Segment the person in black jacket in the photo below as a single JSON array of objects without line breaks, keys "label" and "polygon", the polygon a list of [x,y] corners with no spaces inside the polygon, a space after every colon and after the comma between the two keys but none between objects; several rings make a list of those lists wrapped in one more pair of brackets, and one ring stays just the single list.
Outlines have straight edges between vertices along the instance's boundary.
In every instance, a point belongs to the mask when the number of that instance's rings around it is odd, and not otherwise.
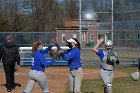
[{"label": "person in black jacket", "polygon": [[10,92],[14,89],[15,89],[14,73],[16,63],[17,61],[17,68],[21,67],[20,66],[20,58],[18,49],[13,41],[11,36],[9,35],[7,36],[6,36],[4,44],[0,47],[1,48],[0,51],[0,57],[2,60],[3,65],[6,79],[6,87],[8,92]]}]

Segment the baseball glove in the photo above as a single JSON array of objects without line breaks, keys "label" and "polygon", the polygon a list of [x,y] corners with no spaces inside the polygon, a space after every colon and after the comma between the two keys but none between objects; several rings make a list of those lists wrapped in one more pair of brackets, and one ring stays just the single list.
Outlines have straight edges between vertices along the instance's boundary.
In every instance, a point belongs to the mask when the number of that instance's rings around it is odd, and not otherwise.
[{"label": "baseball glove", "polygon": [[58,53],[55,51],[51,49],[49,52],[50,57],[52,57],[54,59],[58,59],[59,57]]},{"label": "baseball glove", "polygon": [[59,56],[63,56],[64,54],[64,50],[60,49],[59,49],[57,53],[58,53]]}]

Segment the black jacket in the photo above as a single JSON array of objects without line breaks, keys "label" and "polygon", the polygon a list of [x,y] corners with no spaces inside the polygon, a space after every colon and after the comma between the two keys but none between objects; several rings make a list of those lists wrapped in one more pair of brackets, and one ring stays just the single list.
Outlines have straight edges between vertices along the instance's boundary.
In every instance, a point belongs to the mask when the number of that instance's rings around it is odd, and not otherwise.
[{"label": "black jacket", "polygon": [[20,65],[20,57],[18,49],[14,43],[12,42],[6,42],[1,46],[0,53],[0,58],[2,58],[2,63],[5,64],[12,65],[10,64],[15,64],[17,61],[17,65]]},{"label": "black jacket", "polygon": [[2,49],[2,44],[0,47],[0,60],[3,56]]}]

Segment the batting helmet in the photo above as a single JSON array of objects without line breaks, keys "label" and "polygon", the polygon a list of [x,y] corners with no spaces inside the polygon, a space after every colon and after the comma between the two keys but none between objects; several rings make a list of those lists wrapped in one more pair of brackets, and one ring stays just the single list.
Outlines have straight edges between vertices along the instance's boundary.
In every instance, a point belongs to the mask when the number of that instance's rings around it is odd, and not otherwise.
[{"label": "batting helmet", "polygon": [[139,77],[139,72],[137,71],[132,73],[131,72],[130,76],[132,80],[137,81]]},{"label": "batting helmet", "polygon": [[112,46],[113,44],[114,43],[110,40],[109,40],[105,42],[105,46]]}]

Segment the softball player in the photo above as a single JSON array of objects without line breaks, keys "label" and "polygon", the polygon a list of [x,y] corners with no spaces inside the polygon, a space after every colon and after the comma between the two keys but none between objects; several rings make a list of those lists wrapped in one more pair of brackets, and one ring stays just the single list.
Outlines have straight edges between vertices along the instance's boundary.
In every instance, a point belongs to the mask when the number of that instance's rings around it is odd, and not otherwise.
[{"label": "softball player", "polygon": [[[69,93],[81,93],[80,89],[83,75],[82,69],[82,65],[80,59],[80,48],[81,50],[80,44],[76,38],[72,38],[68,40],[67,39],[66,44],[70,49],[69,49],[65,51],[64,51],[63,55],[60,56],[63,58],[63,59],[68,61],[69,75],[69,85],[70,83]],[[57,49],[60,49],[60,45],[59,48],[57,45]]]},{"label": "softball player", "polygon": [[104,42],[104,38],[100,38],[99,42],[98,44],[94,46],[93,50],[100,58],[101,59],[100,72],[101,79],[103,80],[104,84],[104,93],[113,93],[112,90],[112,83],[114,75],[114,71],[113,71],[114,69],[114,65],[116,61],[116,64],[119,64],[119,59],[118,61],[117,55],[114,51],[113,53],[113,42],[110,40],[109,39],[106,43],[105,41],[105,50],[99,49],[97,48]]},{"label": "softball player", "polygon": [[35,41],[33,44],[32,49],[32,54],[34,61],[33,59],[33,64],[29,73],[29,80],[27,84],[26,88],[23,93],[31,93],[32,90],[36,83],[37,82],[39,84],[43,91],[43,93],[49,93],[48,86],[46,79],[46,77],[44,73],[45,69],[45,67],[48,67],[52,65],[55,61],[55,59],[53,59],[49,62],[47,62],[43,54],[47,53],[51,48],[53,46],[49,45],[45,50],[42,50],[43,47],[40,40],[37,40],[39,41]]}]

